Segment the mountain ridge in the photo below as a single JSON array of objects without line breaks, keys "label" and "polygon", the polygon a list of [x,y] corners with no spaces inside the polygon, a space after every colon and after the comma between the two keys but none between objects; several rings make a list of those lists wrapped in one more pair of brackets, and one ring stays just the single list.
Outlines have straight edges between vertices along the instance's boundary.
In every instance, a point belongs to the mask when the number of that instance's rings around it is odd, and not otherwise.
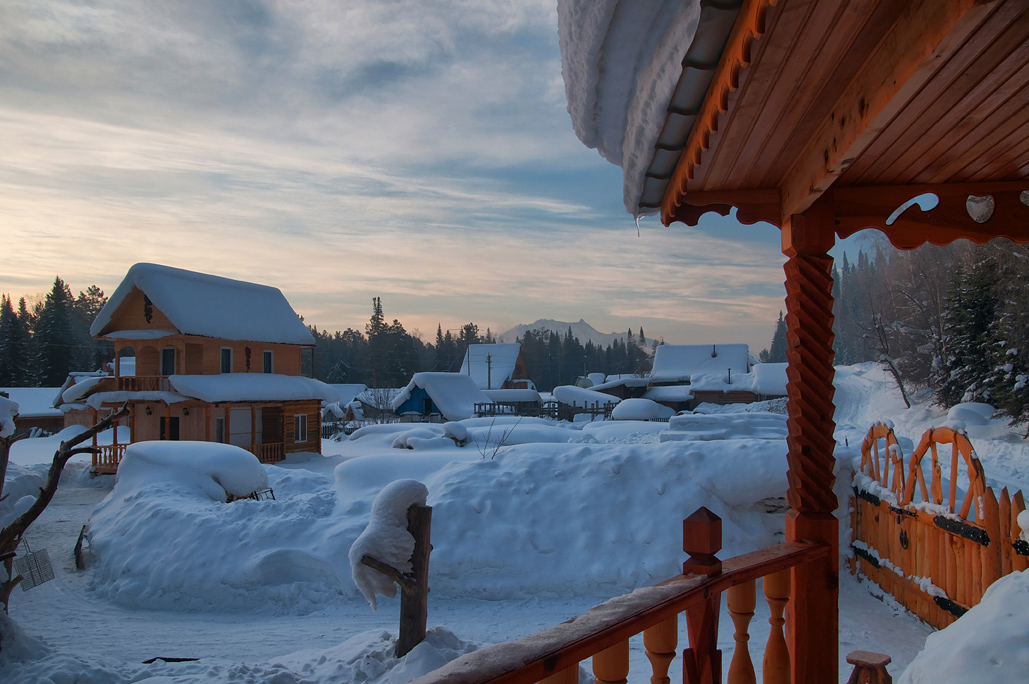
[{"label": "mountain ridge", "polygon": [[[523,337],[526,331],[540,328],[558,333],[563,339],[570,327],[573,335],[583,346],[589,341],[603,348],[610,346],[615,340],[625,341],[628,333],[603,333],[597,330],[583,319],[575,323],[550,319],[539,319],[533,323],[518,325],[498,335],[498,340],[502,342],[514,342],[517,337]],[[634,330],[634,337],[639,332]],[[648,336],[648,346],[651,341]]]}]

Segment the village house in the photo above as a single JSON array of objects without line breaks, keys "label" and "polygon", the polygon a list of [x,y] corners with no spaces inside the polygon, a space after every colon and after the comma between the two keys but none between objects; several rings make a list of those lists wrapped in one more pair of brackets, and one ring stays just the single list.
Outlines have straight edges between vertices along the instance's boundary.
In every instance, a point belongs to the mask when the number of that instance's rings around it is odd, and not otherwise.
[{"label": "village house", "polygon": [[[90,327],[92,336],[115,342],[114,375],[91,378],[64,391],[64,400],[88,405],[95,419],[127,403],[131,441],[166,440],[194,440],[230,443],[248,449],[263,462],[274,463],[292,452],[321,452],[320,414],[322,403],[339,401],[338,393],[325,383],[301,375],[302,355],[314,345],[314,338],[277,288],[152,264],[135,264]],[[125,444],[102,446],[94,461],[95,472],[116,472]],[[134,356],[133,376],[121,373],[121,365],[125,356]]]},{"label": "village house", "polygon": [[753,390],[753,380],[751,372],[754,365],[747,344],[679,345],[666,344],[657,347],[650,378],[650,389],[642,396],[677,410],[690,409],[701,403],[727,404],[734,403],[749,403],[757,400],[757,395]]},{"label": "village house", "polygon": [[527,366],[521,351],[521,343],[498,343],[494,344],[469,344],[462,362],[460,373],[471,377],[479,388],[483,390],[516,389],[535,389],[535,385],[529,380]]},{"label": "village house", "polygon": [[421,372],[414,374],[411,381],[392,401],[392,407],[402,422],[438,422],[464,420],[474,416],[476,405],[488,404],[490,400],[469,375],[449,372]]}]

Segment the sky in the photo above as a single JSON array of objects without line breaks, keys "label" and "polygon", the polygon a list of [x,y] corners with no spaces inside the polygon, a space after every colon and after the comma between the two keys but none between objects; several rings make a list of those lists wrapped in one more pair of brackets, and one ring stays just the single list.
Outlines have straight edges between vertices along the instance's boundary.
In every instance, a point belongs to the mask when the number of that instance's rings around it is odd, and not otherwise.
[{"label": "sky", "polygon": [[147,261],[277,286],[308,323],[329,330],[363,328],[379,295],[386,314],[432,341],[438,326],[451,331],[470,321],[497,332],[542,318],[588,322],[603,333],[643,327],[649,337],[676,343],[748,342],[755,351],[768,345],[785,296],[778,230],[768,225],[746,226],[709,214],[697,228],[662,226],[655,216],[636,224],[622,205],[621,171],[576,140],[567,111],[558,45],[555,0],[492,2],[473,0],[234,0],[96,1],[4,0],[0,13],[0,292],[17,297],[44,293],[59,274],[76,293],[94,283],[110,294],[133,263]]}]

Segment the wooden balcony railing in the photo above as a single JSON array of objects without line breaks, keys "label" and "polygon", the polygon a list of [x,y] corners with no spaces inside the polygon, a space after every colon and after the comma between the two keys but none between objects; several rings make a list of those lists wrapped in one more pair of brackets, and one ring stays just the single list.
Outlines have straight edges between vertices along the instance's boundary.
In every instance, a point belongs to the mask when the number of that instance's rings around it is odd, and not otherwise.
[{"label": "wooden balcony railing", "polygon": [[92,464],[94,472],[101,474],[111,474],[116,473],[120,462],[124,456],[125,450],[127,445],[123,444],[116,444],[114,445],[104,445],[95,447],[99,451],[93,454]]},{"label": "wooden balcony railing", "polygon": [[116,378],[118,391],[160,391],[168,389],[167,384],[167,378],[164,376],[121,376]]},{"label": "wooden balcony railing", "polygon": [[256,444],[243,447],[256,456],[261,463],[270,464],[274,464],[284,459],[284,444],[281,442],[274,443]]},{"label": "wooden balcony railing", "polygon": [[[791,568],[827,557],[832,549],[829,544],[788,542],[719,562],[715,555],[721,547],[721,520],[703,508],[684,520],[684,550],[692,555],[684,565],[684,574],[652,587],[643,588],[598,605],[584,615],[516,641],[489,646],[455,660],[441,668],[415,680],[410,684],[577,684],[579,663],[591,657],[596,681],[601,684],[625,683],[629,673],[629,638],[642,632],[645,651],[651,664],[653,684],[669,684],[668,670],[678,647],[678,615],[685,612],[689,646],[683,653],[683,679],[688,684],[712,684],[722,681],[721,651],[717,649],[721,592],[726,592],[736,645],[728,672],[728,684],[752,684],[756,679],[748,645],[748,630],[756,603],[756,580],[764,576],[764,593],[771,612],[771,631],[763,659],[763,676],[765,684],[785,684],[794,681],[784,629],[784,611],[790,598]],[[819,637],[798,625],[795,638],[813,640]]]}]

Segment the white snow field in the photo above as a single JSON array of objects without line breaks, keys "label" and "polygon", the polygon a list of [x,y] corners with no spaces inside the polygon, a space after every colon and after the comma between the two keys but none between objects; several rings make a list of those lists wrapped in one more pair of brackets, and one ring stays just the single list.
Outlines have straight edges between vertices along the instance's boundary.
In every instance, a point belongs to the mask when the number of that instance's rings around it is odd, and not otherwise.
[{"label": "white snow field", "polygon": [[[10,620],[1,617],[0,682],[255,682],[259,683],[404,682],[479,646],[521,637],[577,615],[605,599],[674,576],[682,563],[681,519],[703,504],[723,518],[723,559],[782,539],[786,466],[785,421],[774,402],[673,418],[669,423],[626,420],[571,424],[518,418],[474,419],[446,425],[410,424],[366,427],[342,442],[325,441],[325,456],[300,456],[275,466],[261,466],[237,454],[218,459],[220,445],[152,443],[132,447],[121,475],[89,478],[86,462],[70,463],[54,501],[26,535],[32,550],[48,549],[57,578],[12,598]],[[393,657],[400,599],[378,598],[375,612],[353,581],[348,553],[372,518],[373,502],[386,486],[403,479],[425,484],[433,511],[428,640],[401,661]],[[856,448],[871,422],[889,418],[902,438],[916,440],[925,428],[948,421],[946,411],[921,403],[906,411],[891,380],[873,364],[838,369],[838,492],[846,493]],[[843,657],[858,648],[890,653],[896,678],[921,649],[931,629],[846,573],[841,585],[841,682],[850,674]],[[992,485],[1029,486],[1029,446],[1001,419],[967,428]],[[59,437],[21,441],[15,445],[0,515],[8,519],[37,490]],[[638,637],[632,644],[630,682],[648,682],[650,671]],[[71,549],[85,523],[90,524],[86,571],[76,571]],[[751,640],[758,655],[768,634],[767,609],[759,605]],[[1010,637],[1029,640],[1029,622],[1022,611],[1003,623]],[[224,501],[224,493],[245,494],[266,482],[276,499]],[[726,668],[734,645],[724,601],[720,643]],[[198,659],[143,664],[154,657]],[[950,649],[938,647],[934,663]]]}]

